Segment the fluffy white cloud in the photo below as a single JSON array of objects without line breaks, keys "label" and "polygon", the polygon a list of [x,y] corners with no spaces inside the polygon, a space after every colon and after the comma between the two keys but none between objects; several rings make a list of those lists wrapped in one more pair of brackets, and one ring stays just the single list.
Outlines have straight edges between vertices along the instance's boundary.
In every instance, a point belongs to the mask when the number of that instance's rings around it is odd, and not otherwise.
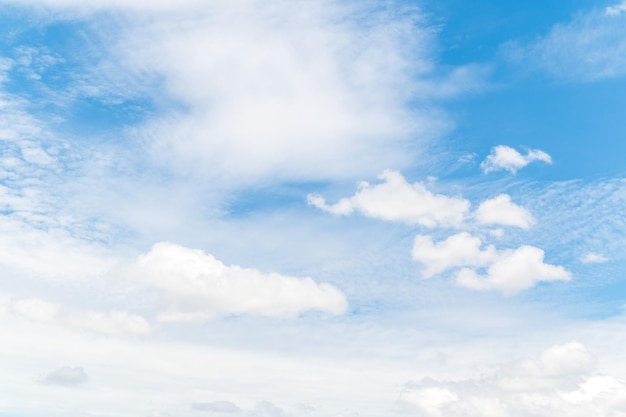
[{"label": "fluffy white cloud", "polygon": [[267,316],[287,316],[300,314],[308,310],[318,310],[334,314],[342,314],[347,309],[347,302],[343,293],[335,287],[327,283],[317,284],[310,278],[296,278],[273,273],[265,274],[257,270],[235,266],[227,266],[209,254],[170,243],[162,242],[154,245],[149,252],[139,257],[136,263],[136,272],[145,283],[160,290],[165,301],[171,309],[160,316],[161,320],[168,321],[205,318],[219,315],[248,314]]},{"label": "fluffy white cloud", "polygon": [[143,317],[123,311],[115,311],[107,313],[92,311],[85,311],[65,308],[58,304],[35,298],[15,300],[12,304],[12,308],[14,312],[23,317],[33,321],[48,323],[57,323],[102,334],[113,335],[134,334],[139,335],[151,332],[151,327]]},{"label": "fluffy white cloud", "polygon": [[347,215],[356,210],[369,217],[392,221],[397,221],[429,227],[442,226],[460,226],[467,215],[471,203],[460,197],[451,197],[433,193],[422,183],[409,184],[399,172],[387,170],[379,177],[385,181],[374,186],[364,182],[359,185],[359,189],[353,197],[343,198],[333,205],[328,205],[323,197],[313,194],[308,196],[308,203],[327,212],[339,215]]},{"label": "fluffy white cloud", "polygon": [[502,194],[492,199],[486,200],[480,204],[475,213],[475,217],[480,224],[489,225],[502,225],[519,227],[523,229],[528,229],[534,223],[534,219],[531,213],[525,208],[519,206],[512,202],[510,196],[506,194]]},{"label": "fluffy white cloud", "polygon": [[469,266],[482,267],[496,260],[498,256],[496,249],[490,244],[485,250],[481,250],[482,242],[480,238],[471,236],[468,232],[461,232],[435,244],[430,236],[419,235],[415,237],[412,253],[412,258],[424,265],[423,275],[428,278],[452,268]]},{"label": "fluffy white cloud", "polygon": [[593,252],[589,252],[584,255],[580,259],[581,262],[586,264],[595,263],[603,263],[608,261],[608,259],[604,255],[597,253]]},{"label": "fluffy white cloud", "polygon": [[66,366],[53,371],[46,375],[41,379],[41,383],[48,385],[53,385],[69,387],[77,387],[86,384],[89,380],[88,375],[82,367],[70,367]]},{"label": "fluffy white cloud", "polygon": [[507,170],[514,174],[520,169],[535,161],[541,161],[547,163],[551,163],[552,161],[551,156],[539,149],[532,150],[528,150],[526,154],[522,155],[519,151],[511,147],[503,145],[499,145],[492,148],[490,153],[485,160],[481,163],[481,167],[485,173],[502,170]]},{"label": "fluffy white cloud", "polygon": [[595,359],[581,343],[571,342],[566,344],[553,346],[547,350],[536,360],[526,360],[504,366],[492,373],[475,379],[459,380],[452,382],[439,382],[432,379],[426,379],[418,383],[409,383],[397,402],[399,409],[410,414],[425,417],[509,417],[566,415],[574,417],[601,416],[620,416],[626,413],[626,383],[622,380],[606,375],[598,374],[595,370]]},{"label": "fluffy white cloud", "polygon": [[[455,273],[456,280],[459,285],[476,290],[497,290],[509,295],[531,287],[540,281],[569,280],[572,275],[561,266],[552,265],[544,263],[544,251],[536,247],[524,245],[516,249],[497,250],[491,245],[481,250],[482,242],[479,238],[464,232],[452,236],[435,244],[430,236],[419,235],[415,238],[412,254],[413,259],[421,263],[424,267],[423,273],[425,277],[430,277],[448,270],[462,268]],[[485,274],[481,274],[480,270],[485,270]]]}]

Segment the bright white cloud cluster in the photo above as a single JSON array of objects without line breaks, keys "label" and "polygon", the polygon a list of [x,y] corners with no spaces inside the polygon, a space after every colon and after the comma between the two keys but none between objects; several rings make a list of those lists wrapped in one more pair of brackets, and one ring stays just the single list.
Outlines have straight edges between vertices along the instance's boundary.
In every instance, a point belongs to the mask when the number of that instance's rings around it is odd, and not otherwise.
[{"label": "bright white cloud cluster", "polygon": [[162,321],[170,321],[200,319],[223,315],[246,314],[269,316],[290,316],[299,314],[309,310],[318,310],[334,314],[342,314],[347,309],[347,302],[343,293],[335,287],[327,283],[318,284],[309,278],[297,278],[274,274],[263,274],[257,270],[235,266],[227,266],[209,254],[170,243],[163,242],[154,245],[150,251],[138,258],[136,266],[142,280],[149,285],[161,290],[165,302],[170,306],[170,310],[159,316]]},{"label": "bright white cloud cluster", "polygon": [[475,217],[479,224],[488,225],[498,225],[518,227],[524,229],[528,229],[535,221],[532,215],[527,209],[512,202],[510,196],[506,194],[502,194],[494,198],[486,200],[480,204],[475,213]]},{"label": "bright white cloud cluster", "polygon": [[626,414],[626,385],[624,381],[611,376],[599,374],[595,371],[595,359],[580,342],[571,342],[566,344],[553,346],[544,352],[538,360],[527,360],[505,366],[493,374],[474,379],[451,382],[440,382],[430,379],[417,383],[408,384],[407,388],[401,395],[398,402],[399,409],[409,414],[424,417],[509,417],[565,415],[574,417],[601,416],[620,416]]},{"label": "bright white cloud cluster", "polygon": [[482,240],[463,231],[435,244],[430,236],[419,235],[415,238],[412,254],[413,259],[421,263],[424,267],[424,276],[428,277],[445,272],[450,269],[455,269],[456,280],[459,285],[476,290],[497,290],[507,294],[512,294],[531,287],[538,282],[544,281],[567,280],[572,276],[564,267],[544,263],[544,251],[532,246],[525,245],[515,249],[497,250],[491,245],[481,250]]},{"label": "bright white cloud cluster", "polygon": [[107,313],[92,311],[85,311],[66,308],[58,304],[35,298],[17,300],[13,302],[12,308],[15,313],[29,320],[51,324],[61,324],[88,331],[102,334],[115,335],[133,334],[138,335],[150,333],[152,328],[143,317],[123,311],[115,311]]},{"label": "bright white cloud cluster", "polygon": [[395,171],[385,171],[380,177],[384,183],[373,186],[364,182],[360,184],[358,192],[354,196],[347,198],[343,198],[333,205],[326,204],[324,198],[318,195],[308,195],[308,202],[322,210],[334,214],[345,215],[357,210],[366,216],[391,221],[397,221],[429,227],[442,226],[460,226],[464,219],[468,214],[470,203],[465,199],[458,197],[450,197],[432,193],[421,183],[409,184],[401,174]]},{"label": "bright white cloud cluster", "polygon": [[503,145],[499,145],[492,148],[490,153],[485,160],[481,163],[481,167],[485,173],[503,170],[507,170],[514,174],[520,169],[535,161],[539,161],[547,163],[551,163],[553,161],[549,155],[540,149],[528,150],[524,156],[518,151],[511,147]]},{"label": "bright white cloud cluster", "polygon": [[[463,198],[433,194],[421,183],[409,184],[399,172],[386,171],[380,176],[385,182],[373,186],[367,183],[361,183],[356,194],[351,197],[341,199],[330,206],[321,195],[312,194],[308,195],[308,203],[322,210],[337,215],[347,215],[357,210],[366,216],[389,221],[396,221],[428,227],[454,227],[467,230],[471,225],[469,221],[475,220],[474,226],[506,226],[527,229],[536,221],[528,209],[513,203],[509,194],[502,194],[482,202],[474,212],[470,214],[470,202]],[[544,251],[536,247],[524,245],[516,249],[497,250],[492,244],[481,250],[482,240],[465,232],[461,232],[435,244],[431,236],[419,235],[415,238],[412,253],[413,259],[423,265],[423,275],[428,278],[454,268],[458,284],[476,290],[496,290],[510,294],[529,288],[542,281],[568,280],[572,275],[562,267],[544,263]],[[492,235],[502,237],[504,230],[499,229],[488,231]],[[530,151],[538,154],[542,151]]]},{"label": "bright white cloud cluster", "polygon": [[464,221],[473,218],[481,225],[493,225],[519,227],[527,230],[534,222],[534,218],[528,210],[512,202],[511,197],[505,194],[483,201],[474,213],[470,213],[470,202],[460,196],[454,197],[434,193],[427,189],[425,184],[418,182],[410,184],[399,172],[388,170],[378,177],[385,181],[380,184],[372,185],[366,182],[360,182],[358,191],[352,197],[342,198],[334,204],[328,204],[323,196],[316,194],[308,194],[307,199],[308,203],[326,212],[336,215],[348,215],[356,211],[368,217],[419,225],[431,228],[436,227],[464,227]]}]

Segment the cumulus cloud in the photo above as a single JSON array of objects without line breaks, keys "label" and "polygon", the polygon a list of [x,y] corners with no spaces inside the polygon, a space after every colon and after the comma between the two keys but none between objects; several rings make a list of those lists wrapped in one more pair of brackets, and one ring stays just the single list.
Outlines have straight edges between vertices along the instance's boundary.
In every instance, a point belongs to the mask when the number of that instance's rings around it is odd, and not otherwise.
[{"label": "cumulus cloud", "polygon": [[46,323],[57,323],[97,333],[112,335],[134,334],[139,335],[151,332],[151,327],[143,317],[129,313],[125,311],[113,311],[108,313],[104,313],[95,311],[87,311],[65,308],[58,304],[35,298],[15,300],[12,304],[13,311],[24,318],[34,321]]},{"label": "cumulus cloud", "polygon": [[40,382],[46,385],[52,385],[70,387],[78,387],[85,384],[89,381],[88,375],[82,367],[70,367],[66,366],[51,372],[43,377]]},{"label": "cumulus cloud", "polygon": [[481,267],[493,262],[498,256],[496,249],[491,244],[483,250],[481,249],[482,243],[480,238],[472,236],[466,232],[461,232],[435,244],[430,236],[420,235],[416,236],[412,251],[412,258],[424,265],[423,275],[428,278],[452,268],[470,266]]},{"label": "cumulus cloud", "polygon": [[587,82],[624,76],[626,72],[626,24],[625,3],[620,3],[606,8],[602,10],[598,9],[575,15],[571,21],[555,24],[544,37],[529,45],[508,44],[505,49],[513,61],[533,66],[561,79],[569,81]]},{"label": "cumulus cloud", "polygon": [[474,215],[479,223],[485,225],[494,225],[515,226],[523,229],[527,229],[534,223],[534,219],[532,215],[527,209],[517,205],[511,201],[511,197],[505,193],[492,199],[486,200],[480,204]]},{"label": "cumulus cloud", "polygon": [[204,411],[214,413],[238,413],[242,411],[235,403],[228,401],[214,401],[212,402],[207,402],[195,403],[192,405],[192,409],[198,411]]},{"label": "cumulus cloud", "polygon": [[571,275],[564,267],[544,263],[544,251],[536,247],[525,245],[515,249],[497,250],[492,244],[481,250],[482,240],[463,231],[435,244],[430,236],[418,235],[415,239],[411,257],[423,265],[423,275],[428,278],[451,269],[457,270],[454,275],[458,284],[465,287],[476,290],[497,290],[509,295],[531,287],[540,282],[545,282],[570,279]]},{"label": "cumulus cloud", "polygon": [[530,359],[506,365],[489,374],[473,379],[442,382],[431,379],[426,379],[418,383],[410,383],[401,394],[398,403],[399,409],[411,415],[418,415],[422,417],[512,417],[565,415],[574,417],[601,416],[617,416],[626,413],[626,382],[611,376],[596,373],[595,359],[580,342],[571,342],[566,344],[553,346],[545,351],[537,360]]},{"label": "cumulus cloud", "polygon": [[136,263],[136,271],[145,283],[160,290],[170,310],[159,317],[164,321],[207,318],[220,315],[241,314],[249,314],[267,316],[288,316],[300,314],[308,310],[317,310],[333,314],[342,314],[347,309],[347,302],[344,294],[334,286],[326,283],[318,284],[310,278],[295,278],[274,273],[266,274],[254,269],[225,265],[211,255],[204,252],[165,242],[154,245],[149,252],[139,257]]},{"label": "cumulus cloud", "polygon": [[580,261],[585,264],[598,263],[603,263],[608,261],[608,259],[604,255],[597,253],[593,252],[589,252],[584,255],[580,258]]},{"label": "cumulus cloud", "polygon": [[481,167],[486,174],[494,171],[507,170],[514,174],[520,169],[535,161],[541,161],[547,163],[552,163],[551,156],[540,149],[528,150],[524,156],[518,151],[511,147],[503,145],[499,145],[492,148],[490,153],[485,160],[481,163]]},{"label": "cumulus cloud", "polygon": [[397,221],[412,224],[417,224],[428,227],[443,226],[460,226],[467,215],[471,203],[460,197],[451,197],[433,193],[422,183],[409,184],[399,172],[387,170],[380,177],[384,182],[375,186],[364,182],[359,185],[359,190],[352,197],[340,199],[336,204],[328,205],[323,197],[315,194],[308,195],[308,203],[324,211],[338,215],[347,215],[356,210],[368,217],[377,218],[390,221]]}]

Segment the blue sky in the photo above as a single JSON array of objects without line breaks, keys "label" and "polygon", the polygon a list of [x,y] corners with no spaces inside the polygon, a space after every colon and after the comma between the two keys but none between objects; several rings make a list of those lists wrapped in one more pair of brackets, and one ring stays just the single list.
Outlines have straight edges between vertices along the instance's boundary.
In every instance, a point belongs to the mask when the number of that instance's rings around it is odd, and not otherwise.
[{"label": "blue sky", "polygon": [[623,163],[626,129],[620,109],[626,107],[626,4],[615,1],[546,1],[535,4],[487,1],[290,1],[0,0],[0,359],[0,414],[15,416],[148,416],[345,417],[418,416],[422,417],[621,416],[626,414],[625,305],[626,178]]}]

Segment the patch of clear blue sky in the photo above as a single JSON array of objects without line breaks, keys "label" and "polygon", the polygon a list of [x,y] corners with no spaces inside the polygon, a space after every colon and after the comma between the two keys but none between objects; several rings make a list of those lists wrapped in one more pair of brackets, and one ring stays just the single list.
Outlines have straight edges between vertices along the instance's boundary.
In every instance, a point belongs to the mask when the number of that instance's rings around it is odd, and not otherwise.
[{"label": "patch of clear blue sky", "polygon": [[478,158],[484,158],[492,146],[504,144],[519,148],[525,147],[542,149],[553,155],[554,163],[549,169],[536,169],[525,172],[538,179],[559,180],[578,178],[594,178],[624,174],[623,155],[626,151],[626,125],[619,110],[626,107],[626,80],[618,78],[589,82],[568,82],[551,77],[523,62],[508,62],[502,48],[507,42],[516,41],[522,45],[531,43],[546,35],[555,24],[566,24],[576,15],[607,7],[616,2],[583,0],[548,0],[540,2],[442,0],[437,2],[420,2],[423,8],[439,26],[440,51],[438,57],[441,64],[453,66],[473,63],[486,64],[493,67],[492,89],[452,101],[446,106],[457,123],[457,128],[449,137],[451,145],[467,153],[475,153]]}]

